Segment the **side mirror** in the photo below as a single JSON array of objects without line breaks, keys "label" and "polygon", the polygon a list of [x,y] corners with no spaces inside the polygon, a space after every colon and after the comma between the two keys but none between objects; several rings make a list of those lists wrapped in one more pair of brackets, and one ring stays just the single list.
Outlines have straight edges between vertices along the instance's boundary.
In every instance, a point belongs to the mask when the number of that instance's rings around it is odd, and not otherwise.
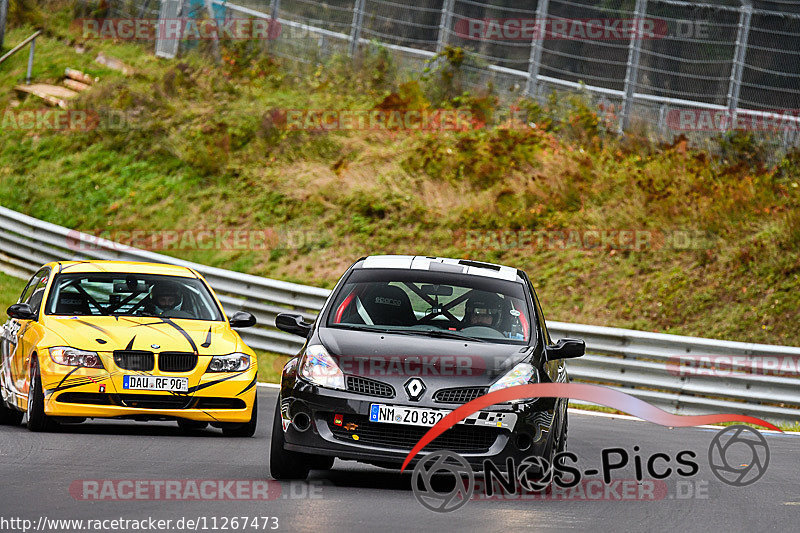
[{"label": "side mirror", "polygon": [[581,339],[560,339],[555,345],[551,345],[546,347],[547,357],[548,361],[563,359],[570,359],[580,357],[585,354],[585,342]]},{"label": "side mirror", "polygon": [[33,320],[36,318],[36,314],[29,304],[25,303],[17,303],[19,304],[14,304],[7,308],[7,315],[11,318],[22,320]]},{"label": "side mirror", "polygon": [[307,338],[311,330],[312,324],[305,322],[302,316],[298,314],[282,313],[276,316],[275,323],[276,326],[279,330],[306,338]]},{"label": "side mirror", "polygon": [[237,311],[229,320],[232,328],[245,328],[250,327],[256,325],[257,321],[255,317],[251,313],[243,311]]}]

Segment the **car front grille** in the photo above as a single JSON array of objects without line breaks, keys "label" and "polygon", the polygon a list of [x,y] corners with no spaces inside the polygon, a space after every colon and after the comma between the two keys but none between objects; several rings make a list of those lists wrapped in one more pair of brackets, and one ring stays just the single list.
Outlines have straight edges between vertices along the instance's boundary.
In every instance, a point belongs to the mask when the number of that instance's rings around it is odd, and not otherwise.
[{"label": "car front grille", "polygon": [[120,368],[133,371],[152,371],[154,368],[154,355],[152,352],[131,350],[118,350],[113,352],[115,364]]},{"label": "car front grille", "polygon": [[196,399],[197,403],[192,407],[198,409],[243,409],[247,406],[243,399],[235,398],[207,397],[201,397]]},{"label": "car front grille", "polygon": [[194,398],[187,396],[152,394],[148,395],[144,394],[119,394],[111,396],[115,403],[127,407],[147,409],[188,409],[193,402]]},{"label": "car front grille", "polygon": [[439,389],[434,395],[434,401],[445,403],[454,403],[463,404],[475,399],[487,393],[487,388],[483,387],[463,387],[459,388]]},{"label": "car front grille", "polygon": [[[400,450],[405,452],[410,451],[413,447],[430,428],[426,427],[369,422],[367,416],[355,415],[344,415],[341,427],[333,424],[333,413],[327,418],[327,423],[334,437],[338,440],[369,446]],[[460,425],[456,425],[447,430],[422,450],[428,452],[440,450],[448,450],[458,453],[487,453],[503,430],[498,428]],[[348,431],[347,427],[353,428]]]},{"label": "car front grille", "polygon": [[198,355],[190,352],[161,352],[158,357],[158,366],[160,371],[165,372],[187,372],[191,371],[196,367],[198,359]]},{"label": "car front grille", "polygon": [[110,395],[103,393],[96,393],[67,392],[60,394],[57,398],[57,402],[64,403],[86,404],[97,405],[111,405]]},{"label": "car front grille", "polygon": [[347,391],[372,396],[388,398],[393,398],[395,395],[395,390],[391,385],[378,381],[358,376],[347,376],[346,381]]}]

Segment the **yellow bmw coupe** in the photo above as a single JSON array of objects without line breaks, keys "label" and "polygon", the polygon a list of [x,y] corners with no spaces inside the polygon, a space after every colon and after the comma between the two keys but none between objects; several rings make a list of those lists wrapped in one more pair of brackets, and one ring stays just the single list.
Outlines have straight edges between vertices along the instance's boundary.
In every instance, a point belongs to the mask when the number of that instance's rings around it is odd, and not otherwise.
[{"label": "yellow bmw coupe", "polygon": [[8,308],[9,321],[4,325],[0,339],[0,424],[20,424],[27,411],[27,427],[34,432],[52,429],[59,423],[77,423],[89,418],[122,418],[140,420],[176,420],[185,431],[205,428],[209,423],[230,436],[252,437],[257,423],[256,387],[257,373],[256,355],[233,329],[255,325],[253,314],[239,311],[228,320],[217,297],[200,274],[189,268],[160,264],[101,261],[47,263],[32,277],[16,303]]}]

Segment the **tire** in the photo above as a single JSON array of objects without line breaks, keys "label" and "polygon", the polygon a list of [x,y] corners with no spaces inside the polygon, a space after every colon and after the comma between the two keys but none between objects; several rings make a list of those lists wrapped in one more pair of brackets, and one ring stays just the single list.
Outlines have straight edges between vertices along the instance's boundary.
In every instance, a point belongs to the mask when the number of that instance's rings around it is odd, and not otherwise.
[{"label": "tire", "polygon": [[16,426],[20,425],[24,417],[24,413],[15,409],[6,406],[4,402],[0,398],[0,425],[7,425]]},{"label": "tire", "polygon": [[307,478],[311,465],[308,457],[300,453],[285,450],[284,447],[285,440],[282,426],[278,400],[275,411],[270,444],[270,473],[273,478],[277,480],[301,480]]},{"label": "tire", "polygon": [[27,426],[30,431],[36,432],[51,431],[56,428],[56,423],[44,412],[44,397],[42,383],[37,360],[34,356],[30,374],[31,385],[28,396],[28,417]]},{"label": "tire", "polygon": [[568,423],[569,419],[567,410],[565,408],[564,414],[564,418],[563,425],[561,433],[556,450],[556,454],[566,451],[567,447],[568,433]]},{"label": "tire", "polygon": [[222,429],[223,434],[228,437],[234,437],[241,438],[252,437],[255,433],[257,426],[257,418],[258,408],[257,397],[253,404],[252,412],[250,421],[242,424],[232,424],[223,426]]},{"label": "tire", "polygon": [[208,422],[197,421],[185,419],[178,419],[177,423],[179,427],[183,432],[188,433],[204,429],[208,426]]}]

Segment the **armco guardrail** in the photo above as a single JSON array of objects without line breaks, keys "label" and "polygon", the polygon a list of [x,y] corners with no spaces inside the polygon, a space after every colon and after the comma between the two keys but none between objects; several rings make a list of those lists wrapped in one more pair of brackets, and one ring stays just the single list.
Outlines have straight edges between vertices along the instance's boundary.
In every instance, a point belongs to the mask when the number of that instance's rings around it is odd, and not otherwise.
[{"label": "armco guardrail", "polygon": [[[586,339],[587,355],[567,363],[571,376],[577,380],[608,385],[622,390],[672,412],[687,414],[723,412],[745,413],[776,421],[800,422],[800,380],[797,376],[800,348],[735,342],[643,332],[631,330],[556,322],[548,322],[552,338],[575,337]],[[188,266],[203,274],[219,295],[228,312],[242,308],[256,315],[260,326],[241,331],[244,340],[254,348],[284,354],[295,354],[302,344],[300,338],[279,331],[272,327],[277,312],[294,311],[313,319],[329,295],[328,290],[223,270],[121,245],[49,223],[0,207],[0,270],[19,277],[30,277],[43,263],[55,260],[96,259],[158,262]],[[731,363],[721,376],[719,372],[681,372],[680,357],[730,358]],[[774,370],[784,370],[784,375],[749,374],[746,369],[768,360]],[[788,367],[775,368],[781,359],[789,363]]]}]

